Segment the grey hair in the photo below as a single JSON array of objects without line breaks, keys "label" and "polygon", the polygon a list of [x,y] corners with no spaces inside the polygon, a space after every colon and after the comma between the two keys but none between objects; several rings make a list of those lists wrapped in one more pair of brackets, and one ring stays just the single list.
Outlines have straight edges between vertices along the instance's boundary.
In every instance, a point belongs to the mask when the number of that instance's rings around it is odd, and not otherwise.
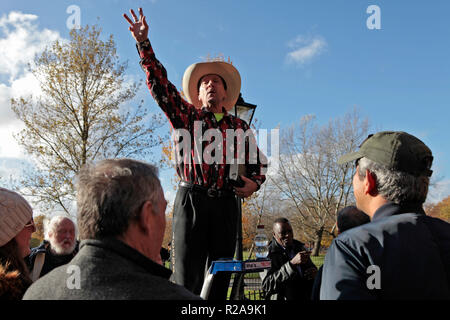
[{"label": "grey hair", "polygon": [[58,215],[51,218],[51,219],[45,227],[44,239],[47,240],[49,240],[49,233],[51,232],[55,232],[60,223],[65,219],[66,219],[70,220],[73,224],[75,229],[75,234],[76,232],[76,225],[69,217],[62,215]]},{"label": "grey hair", "polygon": [[158,176],[158,170],[155,166],[142,162],[130,159],[107,159],[95,164],[88,164],[83,167],[77,177],[77,204],[78,226],[80,239],[100,239],[106,237],[114,237],[122,235],[128,228],[131,221],[139,219],[142,206],[146,201],[150,201],[153,206],[159,205],[158,192],[161,186]]},{"label": "grey hair", "polygon": [[425,201],[427,196],[430,178],[426,176],[415,176],[405,172],[391,170],[363,156],[358,163],[358,175],[364,179],[366,170],[372,173],[376,178],[376,187],[379,194],[387,200],[397,204],[423,204]]}]

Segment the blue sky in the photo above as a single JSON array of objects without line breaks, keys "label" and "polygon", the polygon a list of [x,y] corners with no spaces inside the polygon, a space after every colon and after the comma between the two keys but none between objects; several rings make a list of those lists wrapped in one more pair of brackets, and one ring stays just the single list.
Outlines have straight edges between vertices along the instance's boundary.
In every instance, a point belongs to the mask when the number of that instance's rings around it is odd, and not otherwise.
[{"label": "blue sky", "polygon": [[[450,110],[450,27],[449,21],[450,2],[445,0],[421,1],[345,1],[341,0],[303,1],[280,1],[232,0],[220,2],[197,0],[108,1],[104,0],[77,1],[53,0],[43,1],[1,0],[0,5],[0,41],[8,46],[0,49],[0,59],[16,50],[13,37],[7,38],[18,26],[8,19],[12,11],[36,16],[30,22],[32,35],[46,35],[32,38],[32,47],[26,49],[28,55],[39,50],[53,38],[68,38],[69,30],[65,24],[70,15],[66,10],[71,5],[79,6],[81,15],[81,24],[97,24],[102,27],[104,36],[113,34],[121,60],[128,60],[128,77],[138,80],[145,77],[138,65],[138,57],[126,21],[120,16],[131,8],[142,6],[150,26],[150,39],[158,58],[167,68],[170,80],[180,89],[182,76],[187,66],[202,59],[209,54],[213,56],[220,54],[230,58],[241,73],[244,100],[258,105],[256,113],[262,128],[286,127],[308,114],[315,114],[319,123],[325,123],[332,119],[343,115],[357,105],[363,117],[368,117],[374,130],[403,130],[420,137],[432,150],[435,157],[433,170],[441,179],[435,198],[441,198],[450,194]],[[5,116],[0,119],[0,132],[4,141],[11,141],[7,136],[17,124],[8,109],[7,98],[23,92],[22,87],[30,79],[26,72],[25,58],[19,63],[0,66],[0,110]],[[24,158],[15,146],[0,146],[0,168],[7,171]],[[369,30],[366,21],[372,14],[365,12],[370,5],[378,5],[381,13],[381,29]],[[144,87],[138,94],[154,112],[160,112]],[[162,172],[161,177],[166,181],[172,172]],[[8,32],[1,24],[10,21]]]}]

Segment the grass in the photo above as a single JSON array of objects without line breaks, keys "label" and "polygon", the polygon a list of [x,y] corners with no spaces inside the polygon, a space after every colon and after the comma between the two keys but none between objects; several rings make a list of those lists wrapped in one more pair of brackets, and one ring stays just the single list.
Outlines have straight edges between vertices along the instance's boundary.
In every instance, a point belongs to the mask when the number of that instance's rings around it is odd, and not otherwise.
[{"label": "grass", "polygon": [[[318,268],[323,265],[324,261],[325,255],[324,256],[323,254],[316,257],[315,256],[311,256],[311,259],[312,261],[317,267]],[[248,251],[244,251],[243,253],[244,261],[247,260],[248,260]],[[254,255],[253,254],[252,259],[254,259]]]}]

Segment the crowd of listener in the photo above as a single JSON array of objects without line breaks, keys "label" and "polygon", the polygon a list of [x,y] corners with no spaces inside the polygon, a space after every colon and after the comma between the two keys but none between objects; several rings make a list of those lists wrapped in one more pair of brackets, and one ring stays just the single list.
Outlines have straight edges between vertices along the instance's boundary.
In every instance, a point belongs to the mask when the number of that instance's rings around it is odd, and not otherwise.
[{"label": "crowd of listener", "polygon": [[[339,236],[335,238],[327,252],[323,267],[318,272],[303,244],[293,239],[293,230],[286,218],[275,219],[269,256],[273,263],[262,281],[267,299],[299,300],[316,299],[450,299],[450,224],[426,215],[422,207],[427,195],[432,158],[431,152],[420,140],[404,132],[381,132],[368,137],[357,152],[343,157],[340,162],[356,161],[356,171],[353,180],[353,188],[357,207],[350,207],[340,211],[338,217]],[[30,251],[30,235],[36,230],[31,207],[21,194],[0,187],[0,298],[5,299],[143,299],[179,300],[201,298],[182,286],[169,281],[171,271],[162,266],[160,251],[164,235],[166,202],[156,168],[149,164],[129,159],[111,159],[84,166],[77,178],[77,221],[80,245],[75,240],[75,226],[70,219],[59,217],[52,219],[42,245]],[[74,289],[67,285],[70,265],[79,268],[79,285]],[[380,272],[380,286],[372,287],[367,285],[371,266],[376,266]]]}]

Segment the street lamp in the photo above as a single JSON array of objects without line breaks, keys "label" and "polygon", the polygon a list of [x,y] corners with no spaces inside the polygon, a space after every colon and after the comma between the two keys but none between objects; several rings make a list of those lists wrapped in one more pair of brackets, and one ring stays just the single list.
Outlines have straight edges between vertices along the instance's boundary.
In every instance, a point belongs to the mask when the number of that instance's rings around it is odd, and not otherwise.
[{"label": "street lamp", "polygon": [[235,106],[230,110],[230,113],[243,120],[246,121],[249,126],[250,126],[252,121],[255,110],[257,106],[256,105],[245,102],[243,98],[241,92]]},{"label": "street lamp", "polygon": [[[230,111],[230,113],[243,120],[250,126],[252,121],[255,110],[257,106],[256,105],[245,102],[240,92],[237,102],[234,107]],[[243,261],[242,232],[242,198],[238,197],[237,200],[238,205],[237,230],[236,246],[235,250],[236,260]],[[230,296],[232,300],[242,300],[244,296],[244,290],[243,281],[244,277],[242,273],[234,277],[233,288]],[[236,165],[231,164],[230,171],[236,171],[235,176],[237,172],[245,172],[245,165]],[[239,166],[240,168],[234,167]]]},{"label": "street lamp", "polygon": [[[230,111],[230,113],[243,120],[250,126],[252,121],[255,110],[257,106],[253,104],[245,102],[242,96],[242,93],[240,93],[237,101],[234,107]],[[236,243],[236,260],[243,261],[242,234],[242,198],[238,198],[238,205],[239,209],[238,216],[238,229]],[[245,173],[245,164],[238,165],[235,163],[230,166],[230,172],[234,177],[237,180],[236,176]]]}]

